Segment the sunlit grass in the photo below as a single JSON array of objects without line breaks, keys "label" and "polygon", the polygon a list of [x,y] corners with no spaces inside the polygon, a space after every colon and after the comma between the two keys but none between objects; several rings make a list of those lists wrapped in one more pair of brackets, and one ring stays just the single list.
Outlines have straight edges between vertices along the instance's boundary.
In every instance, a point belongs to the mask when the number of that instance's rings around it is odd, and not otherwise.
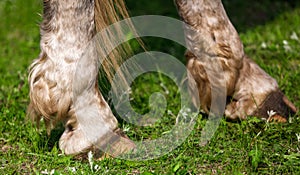
[{"label": "sunlit grass", "polygon": [[[264,174],[300,174],[300,120],[299,115],[285,124],[274,124],[252,118],[236,123],[222,120],[217,132],[207,146],[200,147],[201,132],[206,123],[207,119],[200,114],[192,132],[184,143],[170,153],[160,158],[146,161],[128,161],[120,159],[106,158],[100,161],[94,160],[92,168],[88,160],[79,160],[68,156],[62,155],[57,146],[60,130],[56,131],[52,137],[48,138],[43,124],[39,131],[26,120],[26,110],[29,99],[28,95],[27,68],[32,60],[39,55],[39,31],[38,24],[41,19],[39,15],[42,5],[41,1],[31,0],[5,0],[0,2],[0,133],[0,174],[73,174],[175,174],[210,174],[214,173],[223,174],[249,174],[253,173]],[[273,16],[262,21],[256,22],[254,16],[249,26],[244,20],[243,13],[239,8],[229,8],[229,14],[241,33],[241,38],[245,45],[246,53],[278,81],[281,88],[299,109],[300,103],[300,8],[290,8],[282,1],[278,1],[266,15]],[[120,127],[125,128],[126,134],[136,140],[156,138],[171,129],[177,118],[169,114],[179,112],[177,89],[170,79],[154,73],[139,77],[133,85],[132,94],[132,104],[138,113],[146,113],[149,109],[148,101],[152,92],[160,92],[167,95],[168,107],[163,118],[152,126],[140,127],[121,121]],[[147,1],[148,7],[141,2],[128,0],[128,6],[134,15],[143,13],[142,8],[146,8],[144,12],[166,15],[176,17],[176,10],[171,1]],[[162,39],[149,38],[144,40],[148,48],[173,54],[184,63],[184,48],[173,43]],[[270,1],[261,1],[262,11],[269,8]],[[242,1],[235,0],[233,4],[241,4],[241,8],[245,8]],[[230,6],[230,1],[223,1],[226,5]],[[281,11],[276,11],[277,7],[282,7]]]}]

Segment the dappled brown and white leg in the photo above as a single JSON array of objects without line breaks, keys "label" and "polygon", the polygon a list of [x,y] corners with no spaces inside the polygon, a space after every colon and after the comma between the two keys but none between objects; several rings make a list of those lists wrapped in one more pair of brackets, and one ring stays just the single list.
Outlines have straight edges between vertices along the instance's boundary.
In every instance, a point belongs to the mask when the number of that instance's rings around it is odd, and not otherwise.
[{"label": "dappled brown and white leg", "polygon": [[[97,85],[97,78],[98,68],[92,57],[90,61],[84,68],[84,73],[90,76],[88,80],[79,80],[75,84],[74,79],[79,61],[85,53],[88,45],[96,33],[94,8],[95,10],[95,2],[88,0],[76,1],[78,0],[44,0],[44,8],[43,21],[41,25],[41,52],[40,57],[33,62],[30,69],[29,81],[30,85],[30,103],[28,112],[32,119],[38,122],[44,117],[49,135],[51,130],[59,122],[65,123],[65,131],[60,139],[59,145],[61,150],[68,154],[77,154],[83,152],[96,145],[104,145],[108,142],[114,144],[113,147],[120,147],[120,150],[127,150],[135,147],[129,139],[125,140],[128,144],[122,143],[115,139],[110,142],[110,137],[117,135],[118,127],[118,123],[101,94]],[[93,128],[108,128],[102,132],[92,134]],[[103,122],[96,122],[90,118],[91,116],[95,118]],[[82,91],[78,90],[80,84],[83,88]],[[107,5],[108,1],[104,1],[102,5]],[[100,114],[96,116],[92,116],[94,114]],[[84,119],[79,121],[79,118]]]},{"label": "dappled brown and white leg", "polygon": [[[199,89],[201,108],[208,112],[211,104],[211,88],[217,88],[224,85],[227,94],[233,94],[235,85],[239,75],[239,70],[241,69],[244,55],[243,46],[236,31],[228,19],[225,11],[220,1],[196,0],[189,1],[185,0],[176,0],[178,11],[183,20],[188,25],[185,25],[187,46],[189,50],[186,55],[187,61],[187,66],[193,77],[195,79]],[[213,75],[208,75],[209,72]]]},{"label": "dappled brown and white leg", "polygon": [[[198,86],[201,106],[207,113],[212,100],[207,93],[211,93],[211,88],[216,88],[219,86],[226,88],[227,96],[232,98],[226,108],[225,114],[228,118],[235,119],[239,118],[244,119],[249,115],[257,115],[264,118],[268,118],[268,111],[272,110],[285,117],[295,113],[296,109],[279,90],[276,81],[266,73],[255,63],[245,56],[242,43],[235,29],[228,18],[222,4],[221,0],[176,0],[179,13],[186,24],[186,40],[188,47],[187,62],[187,66]],[[220,76],[215,76],[220,73]]]}]

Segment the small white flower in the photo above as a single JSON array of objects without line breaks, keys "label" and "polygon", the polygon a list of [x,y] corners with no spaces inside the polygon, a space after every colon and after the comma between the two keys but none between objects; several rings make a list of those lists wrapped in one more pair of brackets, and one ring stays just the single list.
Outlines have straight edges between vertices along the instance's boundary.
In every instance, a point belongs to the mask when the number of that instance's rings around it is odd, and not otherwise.
[{"label": "small white flower", "polygon": [[267,111],[268,116],[271,117],[275,115],[277,113],[275,111],[271,110],[269,111]]},{"label": "small white flower", "polygon": [[180,111],[180,113],[183,117],[187,117],[188,115],[189,114],[185,111]]},{"label": "small white flower", "polygon": [[96,164],[94,167],[94,170],[96,170],[96,172],[100,169],[99,165]]},{"label": "small white flower", "polygon": [[267,45],[264,41],[261,45],[262,48],[265,49],[267,48]]},{"label": "small white flower", "polygon": [[74,167],[69,167],[69,171],[73,172],[71,173],[76,173],[76,168]]},{"label": "small white flower", "polygon": [[45,174],[48,175],[49,173],[47,169],[46,169],[42,171],[41,170],[41,174]]},{"label": "small white flower", "polygon": [[298,42],[299,39],[296,33],[297,32],[293,32],[291,36],[290,35],[290,39],[297,40]]},{"label": "small white flower", "polygon": [[53,169],[49,172],[46,168],[45,170],[41,171],[41,174],[52,175],[55,173],[55,169]]},{"label": "small white flower", "polygon": [[189,112],[188,108],[184,108],[186,107],[182,108],[179,112],[179,114],[185,118],[188,116],[188,112]]},{"label": "small white flower", "polygon": [[283,48],[284,48],[286,52],[293,50],[292,49],[289,44],[287,40],[283,40]]},{"label": "small white flower", "polygon": [[55,171],[53,168],[50,173],[50,175],[54,175]]}]

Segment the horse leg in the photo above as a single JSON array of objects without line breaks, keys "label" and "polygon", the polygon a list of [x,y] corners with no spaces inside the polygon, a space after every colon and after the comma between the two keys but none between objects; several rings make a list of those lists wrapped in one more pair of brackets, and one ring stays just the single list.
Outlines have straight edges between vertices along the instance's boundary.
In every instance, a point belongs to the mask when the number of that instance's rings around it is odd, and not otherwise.
[{"label": "horse leg", "polygon": [[226,88],[227,97],[232,97],[226,108],[225,113],[226,117],[233,119],[244,119],[249,115],[253,115],[265,118],[269,118],[268,111],[273,111],[283,117],[295,114],[296,109],[292,103],[288,101],[279,89],[276,81],[245,55],[242,43],[237,32],[231,23],[220,0],[176,0],[179,14],[185,23],[186,37],[188,51],[186,55],[187,61],[187,67],[197,84],[200,98],[200,104],[203,109],[208,112],[210,105],[213,100],[210,93],[212,88],[218,88],[222,87]]},{"label": "horse leg", "polygon": [[[80,61],[86,51],[88,45],[96,33],[95,18],[95,1],[85,0],[80,1],[74,0],[44,0],[44,6],[43,21],[41,25],[41,39],[40,43],[41,49],[41,53],[38,59],[33,62],[30,68],[29,82],[30,86],[30,104],[28,110],[30,117],[38,123],[43,117],[46,124],[48,135],[58,121],[65,123],[65,130],[59,141],[60,149],[66,154],[77,154],[85,151],[96,145],[100,147],[108,143],[112,144],[113,148],[120,148],[119,151],[116,149],[115,155],[134,147],[134,144],[127,138],[124,143],[114,137],[119,133],[118,123],[98,88],[97,83],[97,78],[98,68],[96,60],[92,57],[85,63],[89,63],[83,67],[82,72],[87,78],[74,82],[74,79],[78,66],[82,66]],[[93,131],[101,131],[97,133],[93,133]],[[113,136],[114,142],[110,141]],[[106,1],[103,3],[111,3]],[[101,128],[96,130],[93,128]]]}]

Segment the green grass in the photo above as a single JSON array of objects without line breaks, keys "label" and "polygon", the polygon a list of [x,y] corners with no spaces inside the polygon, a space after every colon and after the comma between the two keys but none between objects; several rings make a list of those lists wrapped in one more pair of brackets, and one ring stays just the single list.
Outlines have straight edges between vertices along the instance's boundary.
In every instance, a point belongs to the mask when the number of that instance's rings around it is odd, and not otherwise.
[{"label": "green grass", "polygon": [[[27,76],[27,68],[33,59],[39,55],[39,31],[38,24],[41,20],[40,15],[42,5],[40,1],[34,0],[0,0],[0,137],[0,174],[41,174],[47,170],[52,171],[56,174],[185,174],[300,174],[300,121],[299,114],[286,124],[278,124],[268,123],[252,118],[239,122],[228,122],[223,119],[216,133],[208,145],[203,147],[199,145],[202,130],[207,120],[205,116],[199,115],[195,127],[184,143],[170,153],[160,158],[146,161],[130,161],[108,158],[101,161],[93,161],[99,168],[91,169],[88,161],[75,159],[61,154],[57,147],[58,135],[48,138],[44,126],[38,132],[26,118],[26,108],[29,102]],[[293,32],[300,38],[300,8],[297,1],[290,1],[295,4],[291,5],[285,1],[277,1],[273,3],[267,0],[254,2],[247,2],[236,0],[224,0],[229,15],[238,30],[245,45],[246,53],[271,75],[276,78],[281,88],[296,105],[300,108],[300,40],[292,39]],[[161,84],[167,87],[170,92],[166,97],[168,104],[168,110],[176,114],[180,108],[176,99],[177,90],[168,78],[154,74],[148,74],[137,79],[133,85],[132,104],[138,112],[145,113],[149,110],[148,99],[152,92],[160,91],[165,94],[165,90]],[[156,138],[172,128],[175,122],[175,118],[166,113],[163,118],[150,127],[138,127],[120,121],[124,127],[128,128],[127,135],[135,140]],[[177,17],[176,10],[171,0],[167,1],[156,0],[150,1],[138,1],[128,0],[128,5],[132,15],[155,14]],[[155,38],[147,38],[146,42],[148,50],[157,50],[170,53],[184,62],[183,54],[185,49],[169,41]],[[72,173],[72,168],[77,171]]]}]

